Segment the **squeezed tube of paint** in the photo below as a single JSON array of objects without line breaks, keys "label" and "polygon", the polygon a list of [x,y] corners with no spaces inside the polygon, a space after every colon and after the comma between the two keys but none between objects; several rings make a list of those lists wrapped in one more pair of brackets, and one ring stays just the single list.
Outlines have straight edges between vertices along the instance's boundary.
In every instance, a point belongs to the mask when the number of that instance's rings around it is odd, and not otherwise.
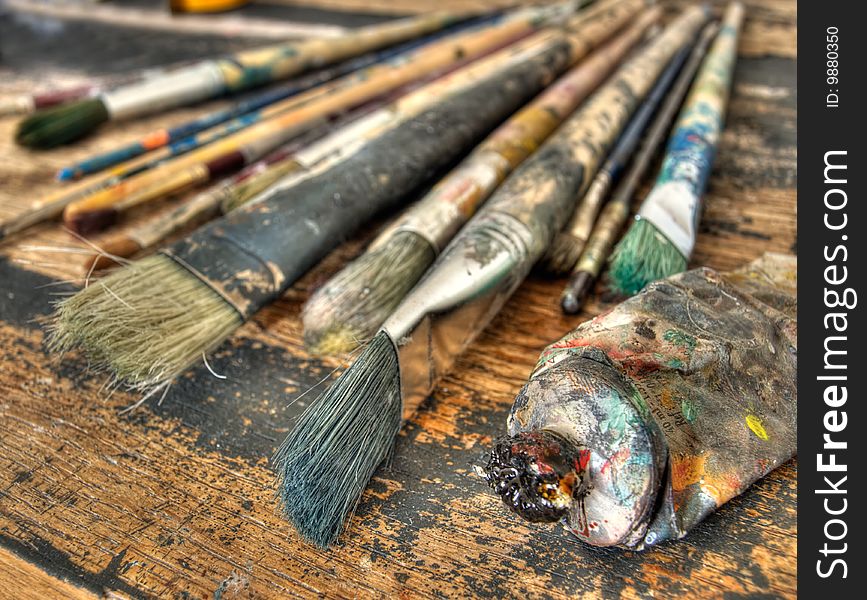
[{"label": "squeezed tube of paint", "polygon": [[796,259],[790,256],[768,254],[736,272],[720,273],[703,267],[650,284],[643,292],[581,326],[544,350],[534,372],[516,399],[508,419],[508,435],[497,440],[485,470],[485,478],[512,511],[532,522],[563,522],[567,529],[591,545],[641,548],[683,537],[709,514],[795,454],[797,407]]}]

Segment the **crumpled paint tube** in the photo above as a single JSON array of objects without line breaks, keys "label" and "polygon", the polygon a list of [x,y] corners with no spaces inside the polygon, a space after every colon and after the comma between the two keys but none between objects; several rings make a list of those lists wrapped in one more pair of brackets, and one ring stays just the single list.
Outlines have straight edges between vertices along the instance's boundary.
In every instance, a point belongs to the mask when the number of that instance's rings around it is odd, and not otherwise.
[{"label": "crumpled paint tube", "polygon": [[683,537],[710,513],[796,454],[797,387],[796,260],[793,256],[768,254],[742,269],[724,274],[703,267],[656,282],[639,294],[581,326],[544,350],[534,372],[516,399],[508,420],[508,435],[497,440],[485,471],[486,479],[514,512],[533,522],[561,522],[580,539],[597,546],[623,546],[638,549]]}]

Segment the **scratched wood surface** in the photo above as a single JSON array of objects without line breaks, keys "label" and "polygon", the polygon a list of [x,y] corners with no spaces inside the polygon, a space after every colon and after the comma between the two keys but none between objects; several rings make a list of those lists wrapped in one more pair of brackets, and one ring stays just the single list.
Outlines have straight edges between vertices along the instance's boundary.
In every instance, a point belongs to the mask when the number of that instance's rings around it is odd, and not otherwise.
[{"label": "scratched wood surface", "polygon": [[[309,293],[361,248],[374,226],[337,250],[271,307],[261,312],[218,351],[209,364],[228,379],[216,380],[201,366],[182,377],[162,403],[121,414],[136,398],[119,392],[109,397],[100,389],[105,380],[75,354],[58,361],[44,352],[42,322],[56,296],[81,284],[80,255],[54,250],[83,247],[54,223],[0,244],[0,597],[164,596],[190,598],[307,597],[404,597],[773,598],[794,597],[796,545],[795,460],[788,463],[720,510],[685,539],[644,553],[587,548],[556,526],[531,526],[508,513],[472,472],[493,438],[504,430],[508,407],[544,346],[612,302],[602,285],[586,314],[562,317],[555,302],[563,282],[532,275],[485,333],[474,343],[400,436],[391,469],[379,469],[338,548],[327,554],[304,544],[276,512],[269,458],[309,396],[290,402],[341,365],[340,360],[315,360],[302,351],[299,309]],[[795,0],[752,0],[749,8],[732,101],[693,262],[727,270],[769,251],[795,251]],[[117,31],[84,23],[40,22],[0,13],[0,94],[24,91],[58,81],[74,82],[86,76],[111,76],[133,65],[150,66],[253,44],[257,40]],[[14,214],[55,187],[51,176],[61,165],[169,122],[178,122],[203,109],[177,111],[155,120],[113,126],[73,147],[42,153],[26,152],[10,143],[15,121],[0,118],[0,217]],[[131,216],[141,220],[169,207],[167,202]]]}]

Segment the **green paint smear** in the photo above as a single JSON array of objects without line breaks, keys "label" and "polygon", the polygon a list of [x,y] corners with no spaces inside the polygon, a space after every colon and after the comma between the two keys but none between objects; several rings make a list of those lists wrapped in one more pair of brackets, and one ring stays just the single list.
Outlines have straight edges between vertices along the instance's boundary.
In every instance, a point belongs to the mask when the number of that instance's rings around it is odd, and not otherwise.
[{"label": "green paint smear", "polygon": [[663,338],[666,341],[678,347],[685,349],[689,355],[694,351],[696,344],[696,338],[686,333],[674,329],[670,329],[664,333]]},{"label": "green paint smear", "polygon": [[697,415],[695,406],[691,402],[688,398],[683,398],[681,401],[681,410],[684,417],[689,423],[693,423]]}]

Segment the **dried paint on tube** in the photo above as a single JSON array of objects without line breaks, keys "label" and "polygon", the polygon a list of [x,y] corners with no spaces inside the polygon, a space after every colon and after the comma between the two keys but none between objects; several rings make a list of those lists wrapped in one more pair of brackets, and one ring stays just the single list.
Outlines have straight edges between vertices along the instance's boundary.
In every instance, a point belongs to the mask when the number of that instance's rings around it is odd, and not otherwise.
[{"label": "dried paint on tube", "polygon": [[769,254],[738,271],[722,273],[703,267],[650,284],[643,292],[581,326],[544,350],[533,374],[516,398],[508,420],[508,435],[497,440],[484,472],[488,482],[514,512],[533,522],[561,522],[580,539],[597,546],[622,546],[638,549],[682,537],[709,514],[795,454],[797,406],[796,377],[796,258]]}]

